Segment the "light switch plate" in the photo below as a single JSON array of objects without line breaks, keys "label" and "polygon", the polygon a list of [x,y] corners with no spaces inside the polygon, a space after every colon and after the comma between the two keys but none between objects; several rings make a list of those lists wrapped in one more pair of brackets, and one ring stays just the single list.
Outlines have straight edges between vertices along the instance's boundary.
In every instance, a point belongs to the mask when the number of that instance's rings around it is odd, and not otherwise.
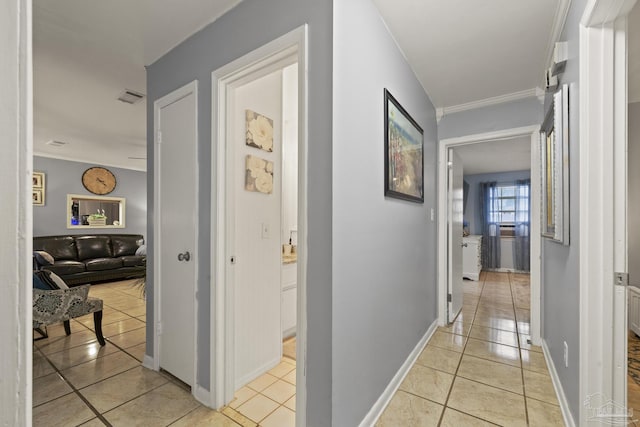
[{"label": "light switch plate", "polygon": [[270,228],[269,224],[266,223],[262,223],[261,226],[261,235],[262,239],[269,239],[270,237]]}]

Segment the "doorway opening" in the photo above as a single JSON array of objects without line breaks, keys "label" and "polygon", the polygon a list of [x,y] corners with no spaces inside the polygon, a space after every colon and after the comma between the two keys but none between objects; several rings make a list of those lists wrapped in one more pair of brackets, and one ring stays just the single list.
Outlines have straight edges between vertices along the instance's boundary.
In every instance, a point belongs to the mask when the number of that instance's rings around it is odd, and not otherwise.
[{"label": "doorway opening", "polygon": [[302,27],[213,72],[213,143],[217,150],[213,155],[218,169],[212,187],[216,192],[212,197],[215,227],[212,237],[215,271],[215,291],[212,295],[216,315],[212,317],[212,329],[215,333],[215,368],[212,372],[212,382],[215,386],[214,406],[219,407],[226,405],[258,423],[272,415],[303,424],[305,407],[304,368],[306,306],[305,302],[306,228],[306,76],[305,50],[306,27]]},{"label": "doorway opening", "polygon": [[[516,254],[521,252],[512,247],[516,242],[517,215],[525,215],[514,208],[518,203],[522,204],[525,197],[520,197],[519,183],[526,180],[526,176],[465,174],[468,182],[466,216],[462,229],[453,230],[455,221],[451,217],[453,209],[441,209],[439,213],[439,279],[439,323],[444,326],[461,313],[464,320],[465,308],[468,314],[474,313],[482,293],[482,287],[473,285],[473,281],[463,282],[462,277],[490,280],[493,293],[487,293],[486,297],[499,298],[498,282],[505,278],[510,285],[508,304],[512,304],[511,295],[530,303],[530,312],[523,307],[508,322],[517,331],[516,324],[529,325],[523,337],[535,345],[541,345],[540,330],[540,220],[536,214],[539,210],[539,128],[535,126],[442,140],[439,147],[439,206],[454,206],[453,200],[458,199],[459,211],[465,211],[464,177],[458,189],[449,187],[451,168],[455,170],[456,157],[450,152],[477,157],[475,151],[485,143],[502,144],[520,139],[529,151],[529,183],[522,195],[526,195],[529,220],[524,234],[528,235],[530,256],[523,257],[520,261],[528,261],[530,273],[528,281],[521,262],[514,263]],[[482,238],[493,240],[491,245],[483,245],[490,249],[504,241],[507,249],[489,254],[482,254]],[[481,204],[480,182],[493,182],[485,191],[485,202]],[[493,271],[480,273],[483,261],[486,266],[489,261]],[[464,305],[465,287],[471,304]],[[463,251],[467,254],[467,263],[465,267]],[[492,204],[495,209],[488,209],[487,203]],[[476,190],[471,192],[471,181]],[[512,230],[515,236],[508,236]],[[453,304],[458,299],[459,305]],[[469,236],[463,237],[463,232]]]}]

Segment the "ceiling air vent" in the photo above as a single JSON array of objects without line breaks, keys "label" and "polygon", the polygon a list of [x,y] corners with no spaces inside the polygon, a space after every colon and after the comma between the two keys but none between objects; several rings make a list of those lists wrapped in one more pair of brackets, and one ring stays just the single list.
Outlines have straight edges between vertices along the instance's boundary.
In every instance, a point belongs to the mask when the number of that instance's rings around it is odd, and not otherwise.
[{"label": "ceiling air vent", "polygon": [[58,141],[54,140],[50,140],[46,142],[46,146],[47,145],[55,147],[61,147],[67,144],[65,143],[67,142]]},{"label": "ceiling air vent", "polygon": [[139,157],[133,156],[129,156],[128,159],[133,160],[146,160],[146,157]]},{"label": "ceiling air vent", "polygon": [[131,90],[125,89],[125,91],[120,94],[118,98],[121,101],[130,104],[135,104],[142,100],[144,98],[144,94],[136,92]]}]

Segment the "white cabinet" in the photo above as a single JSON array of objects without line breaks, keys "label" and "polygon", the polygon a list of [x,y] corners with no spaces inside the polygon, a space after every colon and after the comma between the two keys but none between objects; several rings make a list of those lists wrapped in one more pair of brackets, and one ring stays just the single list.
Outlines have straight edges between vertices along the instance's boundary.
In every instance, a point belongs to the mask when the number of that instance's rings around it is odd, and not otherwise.
[{"label": "white cabinet", "polygon": [[297,262],[282,264],[282,284],[281,318],[282,334],[283,338],[287,338],[296,334],[296,327],[297,315],[296,311],[297,307]]},{"label": "white cabinet", "polygon": [[481,253],[482,247],[481,243],[482,239],[482,235],[472,235],[463,237],[463,278],[478,281],[482,267],[481,262]]}]

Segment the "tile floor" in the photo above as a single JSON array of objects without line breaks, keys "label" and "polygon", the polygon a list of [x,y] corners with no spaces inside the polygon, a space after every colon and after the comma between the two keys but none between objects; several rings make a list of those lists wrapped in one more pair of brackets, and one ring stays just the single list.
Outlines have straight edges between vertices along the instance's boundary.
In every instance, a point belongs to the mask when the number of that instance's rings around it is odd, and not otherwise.
[{"label": "tile floor", "polygon": [[[65,337],[62,325],[49,327],[49,338],[34,343],[33,366],[33,425],[38,426],[167,426],[196,426],[201,425],[286,427],[295,425],[295,360],[286,358],[275,368],[238,391],[233,402],[219,413],[200,405],[183,385],[169,376],[146,369],[141,366],[145,345],[145,305],[138,289],[134,288],[130,280],[92,286],[90,294],[105,301],[103,330],[109,344],[101,348],[94,337],[92,316],[73,320],[71,336]],[[529,287],[527,275],[483,273],[479,282],[465,282],[464,307],[455,323],[436,332],[414,365],[379,421],[377,426],[448,426],[499,425],[562,426],[562,417],[541,349],[527,344],[529,329]]]},{"label": "tile floor", "polygon": [[141,364],[145,351],[145,322],[146,312],[144,299],[131,280],[91,286],[90,295],[104,299],[103,332],[108,342],[106,346],[100,347],[95,337],[92,315],[71,321],[72,334],[67,337],[61,324],[48,327],[49,338],[33,342],[33,426],[40,426],[175,426],[251,426],[280,427],[295,426],[295,360],[285,358],[277,367],[238,392],[234,401],[220,413],[202,406],[194,399],[186,386],[168,375],[143,368]]},{"label": "tile floor", "polygon": [[529,275],[522,274],[483,272],[479,281],[465,281],[463,310],[452,325],[438,328],[406,377],[378,422],[378,427],[397,426],[543,426],[564,426],[562,415],[541,348],[527,343],[530,331],[529,306]]}]

